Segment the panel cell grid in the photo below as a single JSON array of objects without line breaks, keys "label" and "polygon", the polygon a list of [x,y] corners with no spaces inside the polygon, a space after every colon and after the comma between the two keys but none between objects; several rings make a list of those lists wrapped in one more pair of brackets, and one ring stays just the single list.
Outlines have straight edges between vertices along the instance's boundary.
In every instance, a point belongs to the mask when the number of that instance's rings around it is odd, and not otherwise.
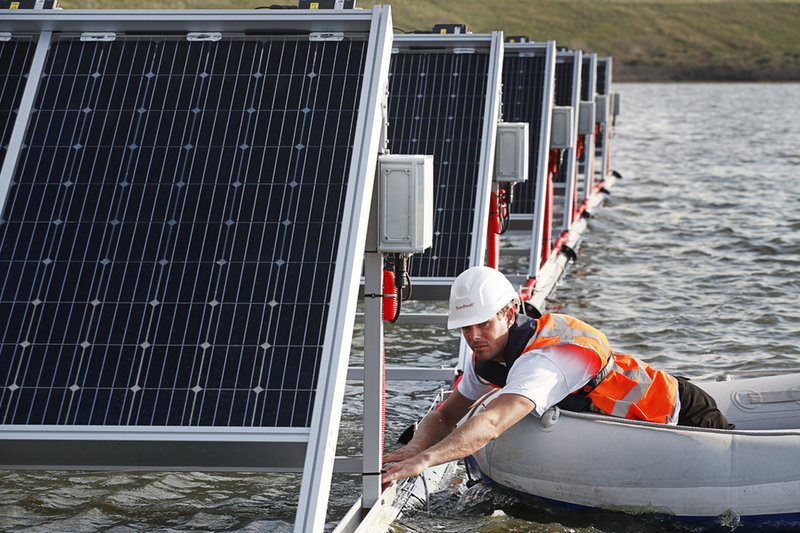
[{"label": "panel cell grid", "polygon": [[414,258],[409,272],[413,277],[454,277],[470,266],[470,251],[479,182],[479,168],[488,78],[489,58],[486,53],[456,54],[449,52],[419,52],[401,51],[392,56],[390,68],[390,93],[388,105],[390,152],[397,153],[434,155],[434,234],[432,247]]},{"label": "panel cell grid", "polygon": [[0,41],[0,169],[4,163],[9,141],[11,135],[26,82],[36,44],[33,40],[26,38],[18,38],[14,37],[6,41]]},{"label": "panel cell grid", "polygon": [[602,95],[607,94],[606,82],[607,72],[607,67],[608,63],[604,60],[597,61],[596,72],[596,93]]},{"label": "panel cell grid", "polygon": [[[599,95],[607,95],[607,70],[608,62],[605,60],[601,60],[597,62],[596,72],[597,70],[596,81],[596,93]],[[605,144],[605,138],[602,134],[596,136],[595,143],[596,151],[599,155],[603,153]]]},{"label": "panel cell grid", "polygon": [[593,96],[590,92],[590,84],[592,73],[591,67],[593,63],[589,57],[583,59],[581,74],[581,101],[593,101]]},{"label": "panel cell grid", "polygon": [[542,103],[544,98],[546,59],[545,55],[527,56],[506,55],[504,59],[503,76],[503,119],[507,122],[529,122],[529,179],[525,182],[517,184],[514,191],[514,202],[511,207],[512,213],[531,214],[535,213],[536,197],[535,177],[539,159],[540,127],[542,120]]},{"label": "panel cell grid", "polygon": [[[574,84],[574,64],[572,60],[557,62],[555,66],[554,93],[554,105],[572,107]],[[561,160],[556,171],[553,175],[554,201],[551,234],[557,236],[564,230],[563,221],[565,204],[566,186],[568,176],[566,160]]]},{"label": "panel cell grid", "polygon": [[90,43],[62,37],[52,43],[30,125],[0,227],[0,424],[309,427],[342,218],[366,48],[366,41],[312,42],[294,37],[261,37],[205,43],[159,35]]}]

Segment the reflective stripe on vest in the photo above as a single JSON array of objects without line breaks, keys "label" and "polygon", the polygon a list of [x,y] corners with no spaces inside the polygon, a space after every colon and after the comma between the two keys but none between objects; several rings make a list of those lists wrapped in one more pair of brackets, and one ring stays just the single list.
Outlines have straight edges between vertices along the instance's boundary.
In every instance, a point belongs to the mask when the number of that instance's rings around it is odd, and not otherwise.
[{"label": "reflective stripe on vest", "polygon": [[606,337],[598,330],[575,318],[559,314],[546,314],[539,319],[537,326],[537,333],[522,353],[553,346],[569,344],[591,349],[601,360],[600,369],[609,364],[610,370],[607,376],[588,395],[596,409],[607,414],[618,417],[664,423],[673,415],[677,398],[677,381],[666,373],[654,369],[630,356],[624,355],[613,355]]},{"label": "reflective stripe on vest", "polygon": [[629,355],[615,354],[614,367],[608,378],[599,384],[597,388],[589,395],[595,408],[608,414],[629,419],[665,423],[675,414],[677,395],[677,380],[663,371],[657,370]]},{"label": "reflective stripe on vest", "polygon": [[537,333],[522,353],[551,346],[569,344],[588,348],[594,351],[601,359],[600,368],[604,367],[612,354],[607,338],[600,331],[577,319],[566,315],[547,313],[538,320]]}]

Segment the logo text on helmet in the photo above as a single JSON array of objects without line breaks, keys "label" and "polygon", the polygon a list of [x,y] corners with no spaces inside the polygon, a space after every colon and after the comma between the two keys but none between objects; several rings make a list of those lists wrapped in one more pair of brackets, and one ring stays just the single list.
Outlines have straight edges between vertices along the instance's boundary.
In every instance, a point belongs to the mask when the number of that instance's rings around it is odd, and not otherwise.
[{"label": "logo text on helmet", "polygon": [[468,303],[470,304],[466,304],[458,306],[455,307],[456,310],[461,310],[467,308],[472,307],[475,305],[472,303]]}]

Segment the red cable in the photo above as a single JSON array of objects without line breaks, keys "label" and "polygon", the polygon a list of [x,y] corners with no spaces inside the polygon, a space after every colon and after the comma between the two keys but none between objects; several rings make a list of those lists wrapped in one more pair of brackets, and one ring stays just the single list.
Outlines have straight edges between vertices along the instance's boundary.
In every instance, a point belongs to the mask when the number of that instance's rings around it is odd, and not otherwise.
[{"label": "red cable", "polygon": [[[394,283],[394,272],[391,270],[383,269],[383,293],[382,304],[383,320],[387,321],[396,319],[397,309],[398,304],[397,297],[397,290]],[[395,295],[393,297],[388,295]]]}]

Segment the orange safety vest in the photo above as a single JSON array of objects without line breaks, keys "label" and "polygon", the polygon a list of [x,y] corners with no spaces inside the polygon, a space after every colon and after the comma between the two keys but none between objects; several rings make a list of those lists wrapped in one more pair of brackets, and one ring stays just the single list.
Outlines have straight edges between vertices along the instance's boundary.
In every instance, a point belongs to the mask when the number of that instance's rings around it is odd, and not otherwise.
[{"label": "orange safety vest", "polygon": [[504,366],[494,362],[480,362],[473,358],[476,373],[481,379],[500,387],[505,386],[505,380],[508,370],[519,357],[534,350],[562,345],[580,346],[600,358],[600,372],[581,389],[573,391],[572,395],[585,396],[590,400],[592,410],[610,415],[628,419],[664,423],[674,414],[678,395],[677,380],[665,372],[655,369],[631,356],[613,353],[605,335],[586,323],[567,315],[547,313],[535,321],[519,315],[509,334],[509,344],[506,349]]}]

